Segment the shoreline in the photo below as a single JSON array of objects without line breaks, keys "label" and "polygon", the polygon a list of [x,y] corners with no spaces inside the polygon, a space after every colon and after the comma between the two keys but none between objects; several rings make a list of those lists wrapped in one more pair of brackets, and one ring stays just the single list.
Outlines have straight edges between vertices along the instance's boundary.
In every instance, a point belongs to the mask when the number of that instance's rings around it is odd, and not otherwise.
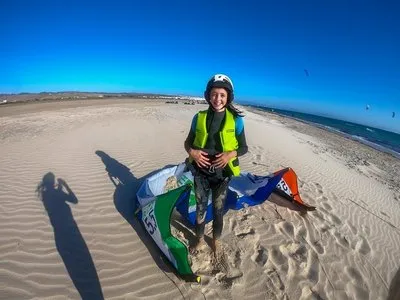
[{"label": "shoreline", "polygon": [[[272,112],[266,111],[261,108],[256,107],[249,105],[245,106],[259,111],[267,112],[273,115],[277,115],[286,118],[290,119],[323,129],[332,133],[335,133],[341,136],[352,140],[368,146],[378,151],[386,153],[391,155],[395,158],[400,159],[400,153],[392,149],[373,142],[363,137],[355,136],[339,130],[335,128],[317,123],[290,116],[283,114],[278,113],[280,112]],[[397,134],[399,133],[392,132],[391,133]],[[361,125],[360,123],[356,125]]]},{"label": "shoreline", "polygon": [[[249,107],[249,111],[280,121],[292,129],[298,132],[307,134],[315,137],[327,146],[322,152],[329,152],[337,158],[341,160],[347,160],[346,164],[348,168],[358,169],[362,174],[370,176],[362,169],[372,164],[388,174],[380,182],[385,183],[400,194],[400,182],[395,178],[400,178],[400,157],[373,147],[356,139],[351,138],[350,135],[344,133],[337,130],[329,130],[324,126],[287,116],[269,112],[252,107]],[[364,151],[355,151],[356,148],[364,149]],[[341,155],[347,151],[348,157]],[[345,141],[344,145],[341,140]]]}]

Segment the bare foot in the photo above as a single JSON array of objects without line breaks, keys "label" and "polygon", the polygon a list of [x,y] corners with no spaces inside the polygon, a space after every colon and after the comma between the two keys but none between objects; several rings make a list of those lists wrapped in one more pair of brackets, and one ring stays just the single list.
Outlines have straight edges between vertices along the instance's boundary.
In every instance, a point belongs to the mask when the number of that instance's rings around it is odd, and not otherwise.
[{"label": "bare foot", "polygon": [[189,251],[191,254],[195,254],[203,250],[207,247],[207,243],[205,242],[204,238],[200,238],[194,245],[190,247]]}]

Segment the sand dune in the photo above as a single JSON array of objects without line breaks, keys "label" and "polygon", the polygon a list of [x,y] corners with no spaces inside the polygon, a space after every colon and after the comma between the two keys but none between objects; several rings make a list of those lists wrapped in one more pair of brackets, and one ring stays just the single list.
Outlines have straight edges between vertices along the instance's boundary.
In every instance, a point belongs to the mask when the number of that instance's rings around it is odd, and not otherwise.
[{"label": "sand dune", "polygon": [[[230,270],[203,277],[202,285],[184,282],[175,275],[133,216],[132,200],[143,179],[156,170],[182,162],[186,156],[183,145],[193,114],[204,106],[167,105],[162,102],[124,101],[100,101],[64,106],[59,104],[24,104],[16,109],[11,106],[1,108],[0,119],[0,299],[205,299],[385,299],[399,294],[398,273],[400,266],[400,192],[396,182],[387,180],[396,176],[400,161],[355,142],[292,120],[246,109],[245,126],[250,151],[241,160],[242,170],[262,175],[287,166],[293,167],[299,177],[300,192],[304,201],[317,207],[316,211],[304,215],[271,202],[238,211],[230,211],[226,214],[222,240]],[[190,238],[193,232],[176,216],[173,223],[184,239]],[[365,157],[371,164],[361,165],[354,155]]]}]

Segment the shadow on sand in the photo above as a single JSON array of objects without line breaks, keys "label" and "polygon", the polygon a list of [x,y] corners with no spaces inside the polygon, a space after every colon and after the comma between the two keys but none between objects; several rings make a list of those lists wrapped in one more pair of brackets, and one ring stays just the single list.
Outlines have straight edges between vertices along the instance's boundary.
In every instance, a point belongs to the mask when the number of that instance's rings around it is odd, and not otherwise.
[{"label": "shadow on sand", "polygon": [[399,300],[400,298],[400,269],[398,269],[397,273],[396,273],[391,282],[389,289],[388,297],[387,300]]},{"label": "shadow on sand", "polygon": [[141,178],[137,178],[131,173],[130,169],[101,150],[94,152],[100,157],[106,168],[109,177],[115,186],[114,199],[114,204],[118,212],[123,216],[136,232],[142,242],[146,247],[159,268],[164,271],[169,271],[176,272],[170,265],[166,258],[162,254],[151,237],[148,234],[138,219],[133,215],[137,207],[134,207],[136,194],[141,185],[147,177],[151,176],[156,173],[165,168],[172,167],[172,165],[168,165],[161,169],[156,170]]},{"label": "shadow on sand", "polygon": [[77,204],[78,200],[65,181],[60,178],[55,183],[55,176],[51,171],[43,176],[42,182],[38,186],[36,190],[47,212],[54,231],[54,237],[57,249],[64,263],[69,275],[80,295],[82,299],[104,299],[97,272],[88,248],[73,217],[71,209],[68,203]]}]

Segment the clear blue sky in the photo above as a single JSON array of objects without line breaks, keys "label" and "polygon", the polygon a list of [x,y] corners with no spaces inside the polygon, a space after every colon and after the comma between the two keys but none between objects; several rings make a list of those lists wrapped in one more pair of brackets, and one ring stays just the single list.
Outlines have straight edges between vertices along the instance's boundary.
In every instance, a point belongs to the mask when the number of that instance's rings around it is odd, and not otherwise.
[{"label": "clear blue sky", "polygon": [[[0,0],[0,93],[11,93],[70,90],[93,91],[125,91],[174,93],[201,96],[208,78],[215,73],[225,73],[233,79],[238,101],[250,101],[276,107],[326,115],[400,132],[400,1],[343,0],[331,1],[251,1],[106,1],[12,1]],[[397,111],[398,117],[392,118],[392,111]],[[365,110],[366,103],[370,105],[370,110]],[[304,69],[309,70],[309,77],[305,74]]]}]

